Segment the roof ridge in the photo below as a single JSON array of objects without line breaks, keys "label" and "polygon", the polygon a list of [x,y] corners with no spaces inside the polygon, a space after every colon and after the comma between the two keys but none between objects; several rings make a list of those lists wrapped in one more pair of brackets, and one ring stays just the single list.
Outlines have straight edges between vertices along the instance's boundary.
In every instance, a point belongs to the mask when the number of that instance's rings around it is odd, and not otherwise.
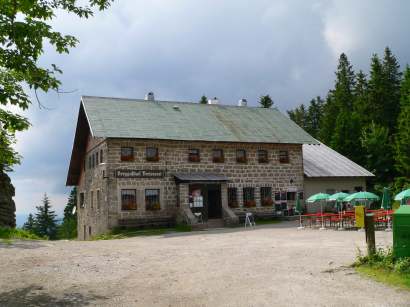
[{"label": "roof ridge", "polygon": [[[81,95],[81,101],[85,98],[94,98],[107,99],[116,100],[145,102],[154,103],[165,103],[184,104],[188,104],[205,106],[214,107],[231,107],[244,109],[248,108],[257,109],[263,109],[262,107],[256,106],[240,106],[232,104],[202,104],[197,102],[189,101],[181,101],[161,100],[157,100],[149,101],[142,98],[129,98],[115,97],[101,96]],[[280,112],[278,108],[275,106],[271,108],[266,108],[269,110],[273,110],[278,111]]]}]

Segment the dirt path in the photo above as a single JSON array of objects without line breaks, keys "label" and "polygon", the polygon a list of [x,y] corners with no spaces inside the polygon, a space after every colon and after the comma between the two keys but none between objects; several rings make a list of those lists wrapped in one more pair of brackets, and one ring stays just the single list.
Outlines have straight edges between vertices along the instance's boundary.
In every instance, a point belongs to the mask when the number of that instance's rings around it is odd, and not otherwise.
[{"label": "dirt path", "polygon": [[[116,306],[313,306],[410,306],[410,292],[392,288],[358,276],[353,270],[343,267],[353,262],[358,248],[364,249],[364,233],[309,230],[297,231],[293,225],[283,223],[246,231],[242,229],[199,232],[148,237],[140,237],[121,240],[84,242],[20,242],[10,246],[0,245],[0,306],[79,306],[83,305]],[[391,246],[391,233],[377,232],[376,237],[377,243]]]}]

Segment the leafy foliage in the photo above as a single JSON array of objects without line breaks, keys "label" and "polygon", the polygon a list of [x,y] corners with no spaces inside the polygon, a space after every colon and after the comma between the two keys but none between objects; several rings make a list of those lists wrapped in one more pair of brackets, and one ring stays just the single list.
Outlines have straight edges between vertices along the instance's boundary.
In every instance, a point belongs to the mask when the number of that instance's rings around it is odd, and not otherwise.
[{"label": "leafy foliage", "polygon": [[377,175],[371,185],[377,186],[388,185],[395,191],[402,189],[410,180],[410,70],[408,66],[404,72],[404,79],[397,60],[387,46],[382,59],[376,54],[372,56],[369,77],[362,71],[355,74],[353,68],[345,54],[341,54],[336,72],[335,87],[329,91],[325,102],[317,100],[317,104],[312,100],[308,108],[303,105],[297,107],[293,110],[288,111],[290,118],[316,138],[352,160],[366,167]]},{"label": "leafy foliage", "polygon": [[261,107],[266,108],[270,108],[272,107],[274,103],[272,99],[269,95],[264,95],[260,97],[259,103]]},{"label": "leafy foliage", "polygon": [[[113,0],[90,0],[82,2],[87,6],[80,6],[76,0],[52,0],[44,1],[40,0],[28,1],[2,0],[0,6],[0,168],[7,169],[19,162],[20,158],[12,147],[15,141],[15,131],[23,131],[29,127],[28,119],[10,111],[1,106],[16,106],[22,110],[26,110],[31,105],[31,100],[23,85],[34,91],[36,98],[38,89],[45,92],[52,90],[58,91],[61,84],[57,76],[63,72],[54,64],[49,67],[43,67],[39,65],[39,60],[44,51],[44,44],[52,46],[58,54],[68,53],[70,49],[76,46],[79,40],[70,35],[64,35],[54,30],[50,24],[55,17],[55,11],[63,11],[74,14],[81,18],[88,18],[93,15],[92,7],[103,10],[109,7]],[[40,106],[42,104],[37,100]]]},{"label": "leafy foliage", "polygon": [[207,104],[208,102],[208,98],[204,95],[203,95],[200,100],[199,103],[202,104]]},{"label": "leafy foliage", "polygon": [[24,229],[22,230],[30,231],[34,231],[35,223],[35,221],[33,215],[30,213],[28,217],[26,222],[24,224],[22,228]]},{"label": "leafy foliage", "polygon": [[35,240],[46,239],[46,238],[38,236],[32,232],[22,229],[16,228],[0,227],[0,239],[9,240],[13,239],[28,240]]},{"label": "leafy foliage", "polygon": [[45,193],[43,200],[43,204],[36,207],[37,211],[35,216],[34,231],[35,234],[42,237],[47,237],[50,239],[57,239],[57,222],[56,218],[57,216],[53,210],[52,212],[49,198]]},{"label": "leafy foliage", "polygon": [[73,214],[73,210],[77,207],[77,189],[78,188],[74,187],[71,192],[67,203],[64,209],[64,215],[62,224],[58,228],[58,235],[59,239],[72,239],[77,237],[77,214],[76,210]]}]

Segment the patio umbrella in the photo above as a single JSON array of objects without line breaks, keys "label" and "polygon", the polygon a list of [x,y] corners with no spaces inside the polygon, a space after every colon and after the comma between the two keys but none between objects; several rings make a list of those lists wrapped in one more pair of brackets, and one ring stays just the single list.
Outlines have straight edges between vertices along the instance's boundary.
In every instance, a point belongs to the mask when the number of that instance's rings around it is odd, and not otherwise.
[{"label": "patio umbrella", "polygon": [[407,189],[403,191],[398,194],[394,197],[394,200],[400,201],[402,203],[400,204],[405,204],[405,201],[410,198],[410,189]]},{"label": "patio umbrella", "polygon": [[301,215],[302,211],[302,207],[299,196],[299,193],[296,193],[296,206],[295,208],[296,210],[299,214],[300,220],[300,224],[298,228],[298,229],[302,229],[304,228],[302,224]]},{"label": "patio umbrella", "polygon": [[389,190],[387,187],[384,187],[383,190],[382,202],[381,207],[382,208],[385,210],[387,210],[391,209],[391,200]]},{"label": "patio umbrella", "polygon": [[353,201],[357,202],[360,201],[379,200],[379,197],[375,194],[370,192],[366,192],[365,191],[361,192],[358,192],[350,195],[343,199],[343,201],[349,202]]},{"label": "patio umbrella", "polygon": [[329,196],[328,201],[334,201],[336,202],[336,206],[340,205],[349,194],[343,192],[340,192],[333,194]]},{"label": "patio umbrella", "polygon": [[339,230],[342,230],[342,203],[343,201],[349,194],[343,192],[339,192],[329,196],[328,201],[335,201],[336,207],[339,213]]},{"label": "patio umbrella", "polygon": [[324,225],[323,210],[323,201],[326,201],[329,197],[331,195],[324,193],[318,193],[311,196],[307,199],[307,202],[310,203],[320,202],[321,210],[321,214],[322,226],[320,229],[320,230],[324,230],[325,229]]}]

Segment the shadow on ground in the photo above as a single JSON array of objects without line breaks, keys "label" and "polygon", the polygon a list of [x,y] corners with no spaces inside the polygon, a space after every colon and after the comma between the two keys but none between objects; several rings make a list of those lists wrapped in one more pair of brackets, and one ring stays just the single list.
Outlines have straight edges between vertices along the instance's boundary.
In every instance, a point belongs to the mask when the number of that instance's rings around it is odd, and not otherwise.
[{"label": "shadow on ground", "polygon": [[33,249],[40,248],[45,246],[47,246],[40,242],[42,241],[38,241],[24,240],[26,241],[18,240],[12,240],[8,241],[0,241],[0,249],[3,248],[7,248],[11,249],[15,248],[22,249]]},{"label": "shadow on ground", "polygon": [[44,287],[38,286],[33,285],[28,287],[13,290],[8,292],[4,292],[0,293],[0,306],[13,306],[11,307],[29,306],[86,306],[97,300],[107,299],[104,297],[91,294],[86,295],[74,292],[64,294],[60,297],[51,296],[48,292],[47,294],[43,288]]}]

